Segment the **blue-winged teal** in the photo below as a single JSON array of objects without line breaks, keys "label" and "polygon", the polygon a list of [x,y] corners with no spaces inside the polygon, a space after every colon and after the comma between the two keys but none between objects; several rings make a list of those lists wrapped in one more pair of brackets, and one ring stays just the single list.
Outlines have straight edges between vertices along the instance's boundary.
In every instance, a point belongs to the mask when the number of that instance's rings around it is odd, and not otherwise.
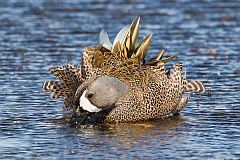
[{"label": "blue-winged teal", "polygon": [[59,79],[56,81],[46,81],[43,86],[44,91],[49,92],[53,98],[64,97],[64,103],[66,108],[73,108],[75,113],[80,117],[83,115],[89,119],[96,117],[100,117],[100,121],[107,122],[131,122],[155,119],[175,114],[181,111],[188,103],[189,97],[182,94],[185,92],[197,92],[201,93],[205,91],[204,85],[199,80],[189,81],[186,78],[186,70],[182,73],[182,64],[175,64],[172,69],[168,70],[163,67],[165,63],[172,60],[174,56],[163,58],[163,50],[154,58],[149,61],[144,60],[148,51],[152,35],[148,36],[138,43],[137,42],[140,18],[136,18],[130,26],[129,25],[120,30],[112,45],[105,30],[100,31],[100,44],[96,46],[86,47],[83,53],[83,61],[80,67],[69,64],[58,67],[50,68],[50,72]]}]

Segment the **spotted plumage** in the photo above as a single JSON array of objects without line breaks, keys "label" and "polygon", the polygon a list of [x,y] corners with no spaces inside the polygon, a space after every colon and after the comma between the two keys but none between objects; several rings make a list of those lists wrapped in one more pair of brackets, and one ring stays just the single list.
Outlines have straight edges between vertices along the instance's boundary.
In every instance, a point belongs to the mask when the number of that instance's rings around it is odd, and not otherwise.
[{"label": "spotted plumage", "polygon": [[116,37],[112,45],[105,30],[102,30],[100,34],[100,44],[96,46],[86,47],[83,53],[83,61],[80,67],[68,64],[61,67],[53,67],[49,71],[60,80],[56,81],[46,81],[43,86],[44,91],[50,92],[53,98],[65,97],[65,107],[73,108],[75,116],[84,117],[86,118],[81,118],[81,122],[95,117],[100,118],[101,122],[131,122],[155,119],[179,113],[188,103],[189,97],[182,95],[186,92],[197,92],[201,93],[205,91],[204,85],[198,80],[188,81],[186,77],[186,70],[182,72],[182,64],[176,64],[170,69],[165,69],[164,64],[172,60],[176,56],[174,55],[163,59],[164,50],[149,61],[145,60],[152,38],[151,34],[138,43],[137,42],[140,18],[137,18],[132,24],[123,28]]},{"label": "spotted plumage", "polygon": [[51,93],[51,98],[56,99],[60,98],[64,98],[64,105],[66,108],[71,107],[75,105],[75,103],[73,99],[76,91],[79,85],[85,80],[83,74],[81,67],[79,67],[75,65],[69,64],[67,64],[60,67],[51,67],[48,71],[59,79],[56,81],[45,81],[43,85],[43,90]]}]

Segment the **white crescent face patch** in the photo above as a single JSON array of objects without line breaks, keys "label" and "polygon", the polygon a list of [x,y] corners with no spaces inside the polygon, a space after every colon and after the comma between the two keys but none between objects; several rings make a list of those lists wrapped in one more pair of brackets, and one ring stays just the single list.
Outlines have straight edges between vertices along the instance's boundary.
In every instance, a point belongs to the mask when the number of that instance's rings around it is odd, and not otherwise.
[{"label": "white crescent face patch", "polygon": [[86,90],[85,90],[80,98],[80,107],[84,108],[83,109],[88,111],[89,112],[97,112],[101,111],[101,109],[97,107],[92,104],[91,103],[86,97],[85,94],[86,94]]}]

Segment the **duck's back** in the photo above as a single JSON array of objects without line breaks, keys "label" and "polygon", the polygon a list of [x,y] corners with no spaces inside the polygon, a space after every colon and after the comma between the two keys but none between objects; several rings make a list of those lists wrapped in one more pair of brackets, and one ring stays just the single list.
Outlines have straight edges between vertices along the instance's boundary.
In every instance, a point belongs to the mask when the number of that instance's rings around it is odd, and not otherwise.
[{"label": "duck's back", "polygon": [[[170,78],[163,72],[159,70],[155,70],[151,68],[143,68],[141,78],[136,78],[140,81],[131,84],[128,94],[116,104],[116,106],[109,114],[106,118],[106,122],[118,122],[139,121],[144,120],[155,119],[175,113],[181,100],[184,84],[183,86],[181,75],[181,66],[177,66],[174,75]],[[142,71],[134,73],[138,74]]]}]

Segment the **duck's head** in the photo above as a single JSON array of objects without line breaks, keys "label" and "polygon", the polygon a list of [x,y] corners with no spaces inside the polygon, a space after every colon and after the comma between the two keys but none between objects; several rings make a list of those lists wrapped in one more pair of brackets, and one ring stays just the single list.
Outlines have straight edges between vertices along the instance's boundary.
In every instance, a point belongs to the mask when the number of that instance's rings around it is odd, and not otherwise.
[{"label": "duck's head", "polygon": [[106,109],[113,108],[118,101],[126,95],[128,90],[128,86],[124,83],[118,79],[114,77],[104,76],[100,76],[102,77],[91,79],[82,84],[77,90],[75,96],[75,98],[79,104],[79,106],[88,111],[89,112],[98,112]]}]

